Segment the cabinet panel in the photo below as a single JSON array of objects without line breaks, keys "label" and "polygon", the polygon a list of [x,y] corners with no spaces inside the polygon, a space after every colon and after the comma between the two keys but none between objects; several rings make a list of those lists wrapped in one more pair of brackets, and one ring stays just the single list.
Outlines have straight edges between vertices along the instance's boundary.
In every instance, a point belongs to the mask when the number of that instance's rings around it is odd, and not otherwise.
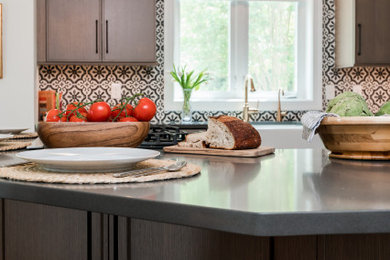
[{"label": "cabinet panel", "polygon": [[79,259],[87,259],[88,255],[88,249],[87,212],[29,203],[9,200],[4,200],[5,259],[9,260],[52,259],[60,260]]},{"label": "cabinet panel", "polygon": [[375,260],[385,260],[390,259],[390,234],[373,234],[371,235],[335,235],[319,236],[318,241],[318,260],[366,260],[370,259]]},{"label": "cabinet panel", "polygon": [[373,64],[390,64],[390,48],[387,46],[390,41],[390,18],[389,14],[390,10],[390,1],[386,0],[356,0],[356,65]]},{"label": "cabinet panel", "polygon": [[56,62],[61,61],[88,62],[101,61],[100,44],[101,40],[100,9],[100,0],[47,0],[46,6],[47,24],[47,60]]},{"label": "cabinet panel", "polygon": [[103,61],[132,62],[155,62],[156,58],[156,19],[155,0],[103,0]]},{"label": "cabinet panel", "polygon": [[46,60],[46,0],[36,0],[37,16],[37,61],[40,62],[45,62]]},{"label": "cabinet panel", "polygon": [[91,227],[90,235],[91,251],[91,259],[96,260],[105,260],[109,259],[108,255],[110,250],[109,249],[109,239],[108,235],[109,231],[108,222],[108,215],[100,213],[87,213],[91,215],[91,223],[90,221]]},{"label": "cabinet panel", "polygon": [[[179,260],[184,259],[189,260],[193,259],[212,260],[222,259],[226,260],[231,259],[238,259],[242,260],[249,259],[253,260],[260,259],[269,259],[269,239],[265,238],[240,235],[223,232],[188,227],[154,222],[134,219],[128,219],[127,228],[127,232],[132,235],[128,237],[118,234],[127,241],[127,254],[123,254],[123,243],[120,243],[118,248],[120,256],[126,255],[126,259],[138,260],[159,259]],[[120,257],[119,259],[125,259]]]},{"label": "cabinet panel", "polygon": [[317,236],[294,236],[292,237],[278,237],[272,238],[274,242],[274,260],[317,260]]},{"label": "cabinet panel", "polygon": [[3,234],[4,231],[3,222],[4,224],[3,219],[4,215],[3,208],[3,199],[0,199],[0,260],[4,260],[4,250],[3,245],[4,247]]}]

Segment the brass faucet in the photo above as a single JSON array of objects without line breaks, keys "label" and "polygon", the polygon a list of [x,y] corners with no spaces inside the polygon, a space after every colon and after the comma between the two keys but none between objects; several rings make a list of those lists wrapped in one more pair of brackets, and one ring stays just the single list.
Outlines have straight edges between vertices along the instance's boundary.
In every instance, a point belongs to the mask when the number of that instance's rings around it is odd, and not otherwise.
[{"label": "brass faucet", "polygon": [[245,79],[245,102],[243,108],[243,121],[245,122],[249,122],[249,118],[250,114],[254,114],[259,112],[260,111],[256,108],[253,108],[249,107],[248,100],[248,88],[250,83],[250,90],[251,92],[255,92],[256,90],[254,84],[253,78],[249,75],[247,75]]},{"label": "brass faucet", "polygon": [[284,96],[284,91],[281,89],[279,89],[278,94],[278,103],[277,116],[276,121],[278,122],[282,122],[284,116],[286,116],[286,112],[282,112],[281,109],[281,95]]}]

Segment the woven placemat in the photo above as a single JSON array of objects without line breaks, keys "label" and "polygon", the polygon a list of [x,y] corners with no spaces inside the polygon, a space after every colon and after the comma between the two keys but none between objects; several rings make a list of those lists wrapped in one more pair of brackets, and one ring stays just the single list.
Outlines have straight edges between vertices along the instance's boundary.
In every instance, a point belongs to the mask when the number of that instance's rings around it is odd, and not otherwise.
[{"label": "woven placemat", "polygon": [[14,136],[10,139],[30,139],[38,137],[38,134],[34,132],[35,133],[24,133],[13,135]]},{"label": "woven placemat", "polygon": [[0,151],[2,152],[7,151],[11,151],[20,149],[24,149],[25,148],[31,144],[31,142],[21,142],[7,141],[3,141],[1,142],[0,143]]},{"label": "woven placemat", "polygon": [[[57,183],[76,184],[103,184],[126,183],[133,183],[157,181],[182,178],[193,176],[199,174],[201,170],[201,167],[193,164],[188,164],[179,171],[173,172],[162,172],[146,176],[117,178],[113,177],[113,173],[57,173],[48,171],[41,168],[35,163],[28,164],[11,167],[6,167],[0,168],[0,178],[23,181],[32,182]],[[175,162],[171,160],[150,159],[136,164],[136,168],[160,167],[167,166]]]}]

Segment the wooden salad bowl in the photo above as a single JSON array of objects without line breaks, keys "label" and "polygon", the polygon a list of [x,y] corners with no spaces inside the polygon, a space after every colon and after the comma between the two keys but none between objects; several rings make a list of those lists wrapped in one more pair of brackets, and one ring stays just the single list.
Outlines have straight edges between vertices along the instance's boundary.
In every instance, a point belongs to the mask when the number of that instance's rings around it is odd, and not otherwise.
[{"label": "wooden salad bowl", "polygon": [[149,131],[150,123],[148,122],[85,122],[81,123],[77,122],[40,122],[38,125],[38,134],[43,143],[50,148],[83,147],[136,147],[141,144],[143,140],[147,137]]},{"label": "wooden salad bowl", "polygon": [[326,148],[331,151],[330,157],[346,159],[371,160],[390,160],[390,117],[325,117],[320,126],[317,130]]}]

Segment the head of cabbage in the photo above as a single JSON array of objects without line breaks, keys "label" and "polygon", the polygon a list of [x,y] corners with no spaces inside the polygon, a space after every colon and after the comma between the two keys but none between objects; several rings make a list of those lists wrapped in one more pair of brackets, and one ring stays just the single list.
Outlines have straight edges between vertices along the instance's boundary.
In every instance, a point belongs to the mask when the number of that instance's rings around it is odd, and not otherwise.
[{"label": "head of cabbage", "polygon": [[336,114],[343,117],[354,116],[373,116],[373,113],[369,109],[367,104],[364,98],[360,95],[356,93],[347,91],[337,96],[329,102],[326,112]]},{"label": "head of cabbage", "polygon": [[375,114],[376,116],[389,115],[390,115],[390,101],[389,101],[383,105],[382,106],[379,111]]}]

